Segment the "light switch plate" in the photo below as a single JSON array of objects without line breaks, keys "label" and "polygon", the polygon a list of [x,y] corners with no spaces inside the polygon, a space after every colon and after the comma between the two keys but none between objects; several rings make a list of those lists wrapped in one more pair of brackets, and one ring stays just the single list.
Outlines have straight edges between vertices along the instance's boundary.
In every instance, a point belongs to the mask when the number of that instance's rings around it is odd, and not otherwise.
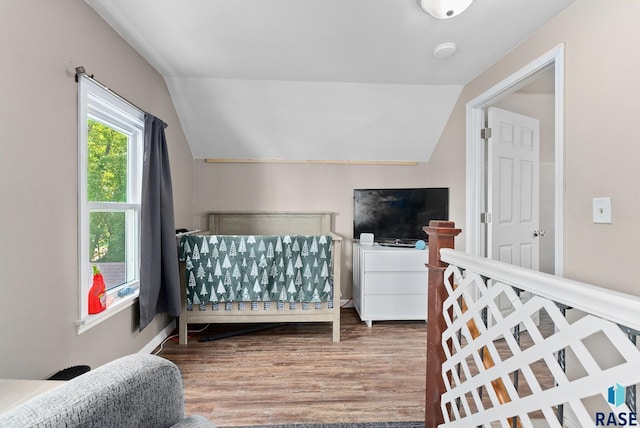
[{"label": "light switch plate", "polygon": [[603,198],[593,198],[593,222],[601,224],[612,224],[612,216],[611,197],[605,197]]}]

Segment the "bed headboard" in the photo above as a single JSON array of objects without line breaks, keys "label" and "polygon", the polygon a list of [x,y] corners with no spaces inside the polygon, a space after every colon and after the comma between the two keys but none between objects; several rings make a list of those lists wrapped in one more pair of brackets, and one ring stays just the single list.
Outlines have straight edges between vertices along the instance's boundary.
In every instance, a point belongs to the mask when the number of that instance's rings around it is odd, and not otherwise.
[{"label": "bed headboard", "polygon": [[240,235],[287,235],[291,234],[308,235],[328,234],[332,233],[332,221],[333,213],[329,212],[252,212],[208,212],[208,232],[213,234]]}]

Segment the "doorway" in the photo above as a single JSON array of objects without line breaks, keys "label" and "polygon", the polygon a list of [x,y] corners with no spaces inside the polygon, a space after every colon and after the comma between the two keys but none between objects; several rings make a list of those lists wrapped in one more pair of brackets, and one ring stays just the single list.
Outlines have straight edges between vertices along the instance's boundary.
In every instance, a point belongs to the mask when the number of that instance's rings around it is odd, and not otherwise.
[{"label": "doorway", "polygon": [[548,134],[546,146],[541,146],[541,150],[544,154],[540,164],[540,199],[541,203],[540,218],[541,225],[534,232],[545,236],[540,242],[540,271],[563,276],[564,231],[564,175],[563,168],[564,164],[563,81],[563,46],[560,45],[471,101],[467,105],[467,179],[466,248],[469,253],[480,256],[487,256],[492,252],[487,248],[492,239],[488,235],[487,223],[480,220],[488,220],[486,213],[490,212],[487,183],[491,173],[486,145],[481,131],[487,124],[490,107],[498,107],[527,114],[526,106],[530,107],[533,103],[517,101],[523,98],[531,99],[531,93],[550,90],[541,87],[551,84],[552,92],[548,94],[551,110],[545,109],[551,118],[545,121]]}]

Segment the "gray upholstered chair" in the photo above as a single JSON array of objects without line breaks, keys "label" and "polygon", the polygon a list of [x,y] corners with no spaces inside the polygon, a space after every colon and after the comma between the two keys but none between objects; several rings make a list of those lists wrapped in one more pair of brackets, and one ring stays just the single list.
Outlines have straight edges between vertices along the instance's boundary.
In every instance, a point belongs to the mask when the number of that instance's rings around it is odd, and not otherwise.
[{"label": "gray upholstered chair", "polygon": [[185,418],[184,396],[182,379],[178,367],[170,361],[156,356],[144,354],[135,354],[115,360],[69,381],[54,389],[35,397],[24,403],[0,415],[0,427],[133,427],[137,428],[150,427],[214,427],[206,418],[198,415]]}]

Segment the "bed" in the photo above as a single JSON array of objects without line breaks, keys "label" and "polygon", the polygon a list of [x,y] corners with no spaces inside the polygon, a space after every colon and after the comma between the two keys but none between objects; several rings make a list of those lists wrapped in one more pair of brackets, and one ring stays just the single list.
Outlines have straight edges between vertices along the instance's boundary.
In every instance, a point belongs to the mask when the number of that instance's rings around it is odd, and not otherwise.
[{"label": "bed", "polygon": [[191,324],[214,323],[272,323],[295,322],[331,322],[333,342],[340,342],[340,274],[342,238],[332,231],[333,214],[328,212],[209,212],[207,232],[187,234],[180,238],[179,243],[182,310],[179,319],[179,344],[187,344],[187,326]]}]

